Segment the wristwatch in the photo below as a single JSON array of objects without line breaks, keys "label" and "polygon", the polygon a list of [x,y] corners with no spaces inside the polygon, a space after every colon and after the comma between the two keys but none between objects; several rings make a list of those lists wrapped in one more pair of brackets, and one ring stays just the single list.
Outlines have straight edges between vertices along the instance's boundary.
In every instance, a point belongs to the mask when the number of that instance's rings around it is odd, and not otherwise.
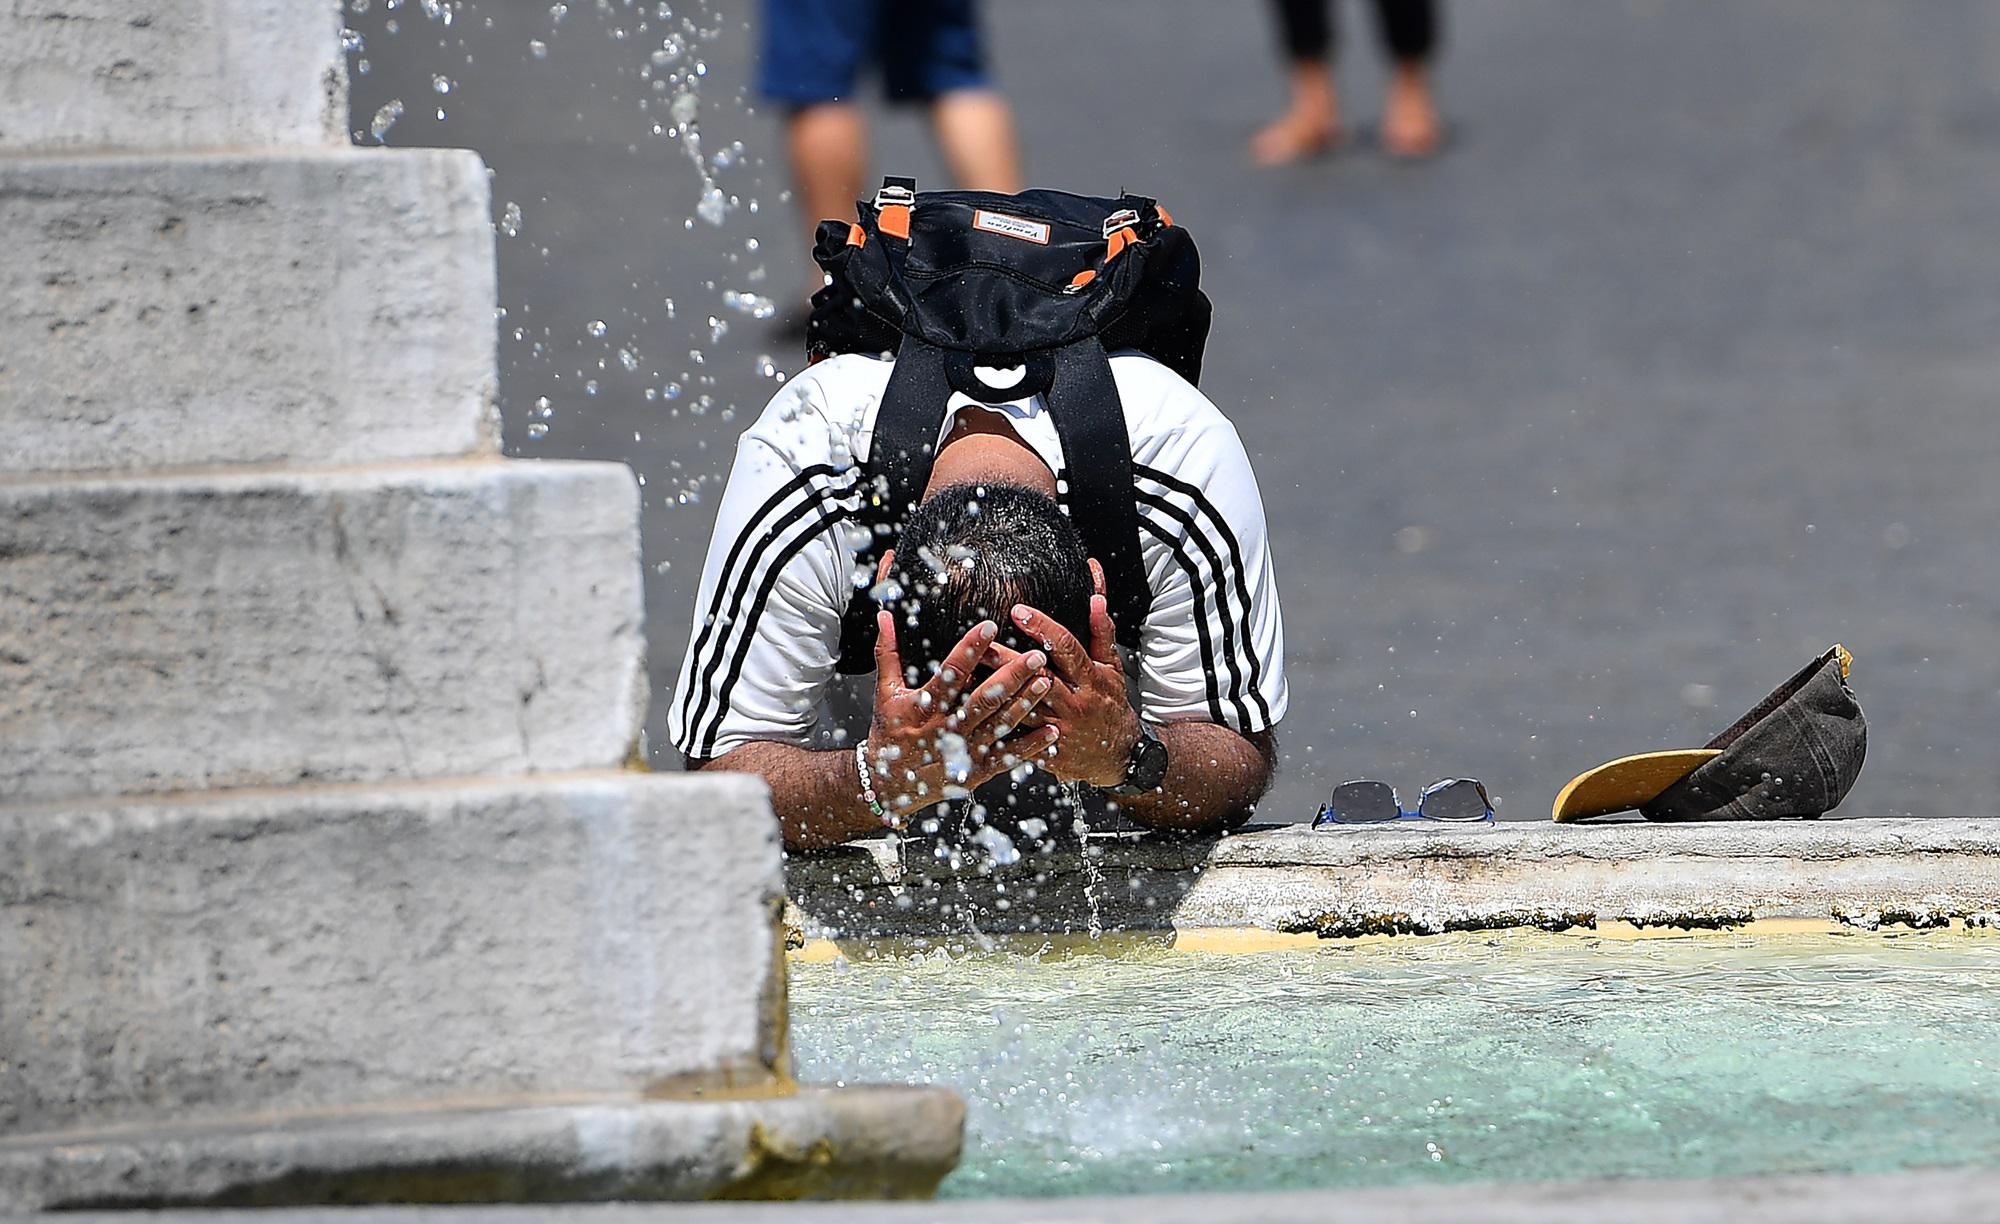
[{"label": "wristwatch", "polygon": [[1129,754],[1122,780],[1108,789],[1110,794],[1125,796],[1139,795],[1157,790],[1162,784],[1168,771],[1168,751],[1166,745],[1148,728],[1141,724],[1139,737]]}]

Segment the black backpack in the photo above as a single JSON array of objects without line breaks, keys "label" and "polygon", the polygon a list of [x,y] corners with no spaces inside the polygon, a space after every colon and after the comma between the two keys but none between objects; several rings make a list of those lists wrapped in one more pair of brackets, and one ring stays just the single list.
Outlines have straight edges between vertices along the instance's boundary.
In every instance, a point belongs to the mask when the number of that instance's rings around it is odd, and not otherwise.
[{"label": "black backpack", "polygon": [[[831,281],[814,296],[807,340],[809,358],[846,353],[895,354],[895,367],[877,415],[870,455],[863,467],[861,524],[869,531],[859,562],[871,570],[930,481],[936,443],[952,391],[992,404],[1043,394],[1064,452],[1066,485],[1058,494],[1088,550],[1105,568],[1108,595],[1121,644],[1136,649],[1151,597],[1142,564],[1128,433],[1106,350],[1136,348],[1197,383],[1212,311],[1199,286],[1199,256],[1191,239],[1152,199],[1127,195],[1112,200],[1039,189],[1012,195],[978,192],[916,192],[914,179],[889,177],[872,203],[858,203],[859,223],[821,222],[813,255]],[[872,670],[876,604],[859,590],[843,618],[840,670],[852,675]],[[989,386],[973,367],[1022,367],[1023,378],[1005,387]]]}]

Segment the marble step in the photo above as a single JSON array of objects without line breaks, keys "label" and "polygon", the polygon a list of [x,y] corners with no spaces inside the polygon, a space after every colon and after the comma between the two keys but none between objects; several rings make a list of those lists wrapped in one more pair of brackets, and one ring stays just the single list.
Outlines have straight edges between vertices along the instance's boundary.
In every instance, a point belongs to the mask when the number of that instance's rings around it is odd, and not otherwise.
[{"label": "marble step", "polygon": [[457,150],[324,150],[283,153],[0,159],[0,227],[10,246],[0,273],[0,474],[285,462],[305,466],[497,452],[495,273],[487,175],[477,155]]},{"label": "marble step", "polygon": [[[39,1137],[26,1141],[0,1140],[0,1211],[200,1204],[211,1208],[304,1205],[527,1203],[741,1199],[792,1200],[928,1198],[959,1160],[965,1105],[940,1086],[804,1087],[793,1094],[759,1099],[654,1100],[624,1099],[431,1111],[391,1111]],[[512,1209],[511,1219],[546,1218],[545,1207]]]},{"label": "marble step", "polygon": [[0,154],[41,151],[191,148],[245,148],[346,143],[347,87],[338,0],[11,0],[0,8]]},{"label": "marble step", "polygon": [[616,767],[632,755],[641,732],[646,693],[636,479],[623,465],[489,460],[323,471],[258,471],[0,484],[0,805],[83,796]]},{"label": "marble step", "polygon": [[84,802],[0,811],[0,980],[7,983],[0,1023],[0,1137],[160,1127],[343,1110],[554,1103],[585,1096],[770,1095],[787,1089],[778,835],[762,785],[745,776],[608,773],[374,787],[285,788],[259,793]]}]

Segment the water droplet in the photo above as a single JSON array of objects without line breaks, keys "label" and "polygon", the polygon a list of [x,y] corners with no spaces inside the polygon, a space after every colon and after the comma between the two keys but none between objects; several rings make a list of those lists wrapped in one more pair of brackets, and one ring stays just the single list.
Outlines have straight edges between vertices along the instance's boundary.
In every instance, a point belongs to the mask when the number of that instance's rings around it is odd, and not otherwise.
[{"label": "water droplet", "polygon": [[620,365],[629,372],[638,370],[639,362],[636,356],[628,349],[620,347],[617,354]]},{"label": "water droplet", "polygon": [[971,840],[987,852],[992,867],[1003,867],[1019,862],[1021,855],[1013,840],[993,825],[980,826],[972,835]]},{"label": "water droplet", "polygon": [[343,28],[340,35],[342,51],[352,54],[362,52],[365,47],[365,40],[362,34],[350,28]]},{"label": "water droplet", "polygon": [[441,74],[434,74],[432,78],[432,84],[435,93],[441,96],[450,94],[454,83],[447,77]]},{"label": "water droplet", "polygon": [[696,208],[697,216],[703,221],[714,226],[721,226],[726,219],[728,205],[726,197],[718,186],[710,186],[704,192]]},{"label": "water droplet", "polygon": [[947,730],[939,735],[940,758],[945,768],[947,780],[962,787],[969,780],[973,765],[968,743],[963,736]]},{"label": "water droplet", "polygon": [[369,128],[370,135],[378,142],[382,142],[386,135],[403,116],[406,111],[401,99],[393,99],[379,108],[371,121]]},{"label": "water droplet", "polygon": [[548,45],[542,40],[536,39],[529,42],[529,49],[532,56],[539,61],[547,58],[549,51]]},{"label": "water droplet", "polygon": [[503,235],[510,238],[518,236],[523,222],[523,212],[517,203],[510,201],[504,205],[502,216],[498,228]]},{"label": "water droplet", "polygon": [[772,318],[776,312],[776,306],[772,299],[758,294],[727,289],[722,296],[726,307],[760,320]]},{"label": "water droplet", "polygon": [[586,330],[591,337],[600,338],[606,335],[608,330],[606,322],[600,318],[589,322],[586,326]]}]

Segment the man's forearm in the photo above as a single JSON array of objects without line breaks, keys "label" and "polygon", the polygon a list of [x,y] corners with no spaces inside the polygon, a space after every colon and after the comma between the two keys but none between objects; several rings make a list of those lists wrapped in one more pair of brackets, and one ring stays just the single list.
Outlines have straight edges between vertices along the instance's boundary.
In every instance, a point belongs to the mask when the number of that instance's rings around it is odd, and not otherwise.
[{"label": "man's forearm", "polygon": [[1168,748],[1169,771],[1160,789],[1140,796],[1112,796],[1122,814],[1143,827],[1166,830],[1195,831],[1228,827],[1241,822],[1268,787],[1275,764],[1275,739],[1269,731],[1245,736],[1219,724],[1190,721],[1160,725],[1153,730]]},{"label": "man's forearm", "polygon": [[817,751],[777,742],[751,742],[711,760],[690,763],[690,768],[753,773],[763,778],[771,790],[773,808],[779,820],[784,844],[788,850],[817,850],[881,832],[884,825],[870,812],[862,798],[853,749]]}]

